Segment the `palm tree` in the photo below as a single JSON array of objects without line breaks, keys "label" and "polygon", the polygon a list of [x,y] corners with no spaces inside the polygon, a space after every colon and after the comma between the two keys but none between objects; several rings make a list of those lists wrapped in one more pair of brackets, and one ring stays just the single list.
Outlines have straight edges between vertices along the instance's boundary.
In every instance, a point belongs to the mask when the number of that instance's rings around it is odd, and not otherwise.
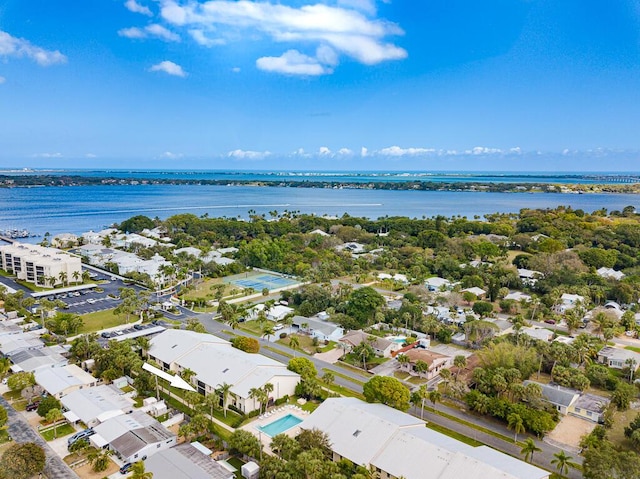
[{"label": "palm tree", "polygon": [[507,428],[514,431],[514,443],[517,443],[517,437],[519,433],[525,432],[525,429],[522,417],[516,413],[510,413],[507,417],[507,421],[508,423]]},{"label": "palm tree", "polygon": [[54,439],[57,438],[57,429],[58,425],[56,423],[64,418],[63,414],[59,408],[53,408],[48,411],[46,415],[46,420],[52,424],[54,424],[53,430],[54,432]]},{"label": "palm tree", "polygon": [[75,283],[79,283],[80,282],[81,274],[78,270],[74,270],[76,271],[73,271],[72,276]]},{"label": "palm tree", "polygon": [[524,443],[524,445],[521,450],[521,454],[523,454],[526,462],[532,462],[533,457],[534,453],[543,450],[537,446],[535,442],[532,438],[527,438]]},{"label": "palm tree", "polygon": [[91,278],[90,274],[88,270],[83,270],[81,274],[82,279],[84,282],[88,282]]},{"label": "palm tree", "polygon": [[432,402],[434,409],[436,408],[436,404],[441,398],[441,393],[437,390],[431,390],[428,395],[430,402]]},{"label": "palm tree", "polygon": [[112,453],[112,451],[108,449],[94,449],[87,455],[87,458],[92,467],[95,472],[100,472],[104,471],[108,468],[109,462],[109,457]]},{"label": "palm tree", "polygon": [[408,368],[410,363],[410,357],[404,354],[400,354],[396,358],[402,369]]},{"label": "palm tree", "polygon": [[574,468],[578,466],[576,463],[571,461],[572,457],[567,455],[563,450],[559,452],[554,454],[554,458],[550,463],[555,465],[560,474],[564,475],[568,472],[569,468]]},{"label": "palm tree", "polygon": [[220,401],[220,397],[216,394],[210,394],[212,395],[205,396],[204,406],[209,408],[209,412],[212,419],[214,410],[217,406],[219,406]]},{"label": "palm tree", "polygon": [[333,384],[335,380],[335,376],[333,372],[329,371],[326,371],[322,377],[323,382],[329,387]]},{"label": "palm tree", "polygon": [[295,352],[300,346],[300,344],[298,336],[294,335],[291,335],[289,341],[289,347],[294,350],[294,358],[295,356]]},{"label": "palm tree", "polygon": [[61,271],[58,276],[58,277],[63,285],[64,286],[67,281],[68,277],[68,275],[65,271]]},{"label": "palm tree", "polygon": [[191,383],[191,379],[196,373],[195,371],[189,368],[186,368],[180,372],[180,377],[186,381],[186,382]]},{"label": "palm tree", "polygon": [[420,398],[421,408],[421,414],[420,418],[423,419],[424,407],[424,403],[427,398],[429,395],[429,393],[427,389],[427,386],[423,384],[423,385],[420,386],[418,390],[418,394]]},{"label": "palm tree", "polygon": [[266,324],[262,329],[262,336],[266,338],[268,342],[270,340],[270,336],[274,334],[275,332],[274,328],[272,324]]},{"label": "palm tree", "polygon": [[145,470],[145,466],[143,461],[139,461],[134,463],[131,469],[132,473],[129,479],[153,479],[153,473]]},{"label": "palm tree", "polygon": [[223,409],[224,415],[226,418],[228,406],[228,399],[230,394],[230,390],[232,385],[225,382],[221,383],[223,384],[217,386],[216,391],[222,399]]},{"label": "palm tree", "polygon": [[460,373],[461,370],[465,368],[467,361],[466,357],[463,355],[456,355],[453,362],[455,367],[457,368],[455,380],[458,381],[458,377]]}]

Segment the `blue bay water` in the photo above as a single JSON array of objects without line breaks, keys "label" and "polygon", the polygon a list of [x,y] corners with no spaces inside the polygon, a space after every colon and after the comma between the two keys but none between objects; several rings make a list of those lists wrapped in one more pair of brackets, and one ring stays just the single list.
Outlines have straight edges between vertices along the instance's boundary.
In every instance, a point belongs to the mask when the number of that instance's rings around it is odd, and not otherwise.
[{"label": "blue bay water", "polygon": [[496,193],[482,192],[365,190],[361,189],[323,189],[275,187],[186,185],[138,185],[14,188],[0,190],[0,230],[11,228],[24,228],[35,234],[70,232],[77,233],[100,229],[139,214],[163,219],[179,213],[191,213],[199,216],[247,218],[250,210],[268,217],[270,211],[297,211],[308,214],[341,216],[346,213],[352,216],[374,218],[389,216],[406,216],[412,218],[430,217],[436,215],[452,216],[459,215],[470,217],[498,212],[517,212],[523,208],[554,208],[562,204],[590,212],[599,209],[619,210],[629,205],[640,207],[640,196],[628,194]]}]

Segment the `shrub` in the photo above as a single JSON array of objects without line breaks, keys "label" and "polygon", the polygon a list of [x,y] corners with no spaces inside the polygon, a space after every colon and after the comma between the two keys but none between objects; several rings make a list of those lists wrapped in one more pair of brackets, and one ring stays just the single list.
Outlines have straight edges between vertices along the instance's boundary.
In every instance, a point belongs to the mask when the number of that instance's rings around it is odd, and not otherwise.
[{"label": "shrub", "polygon": [[283,339],[287,337],[287,333],[283,332],[282,333],[281,332],[279,336],[281,340],[282,339]]},{"label": "shrub", "polygon": [[258,353],[260,349],[259,341],[255,338],[248,337],[242,336],[237,336],[231,340],[233,347],[234,347],[248,353]]}]

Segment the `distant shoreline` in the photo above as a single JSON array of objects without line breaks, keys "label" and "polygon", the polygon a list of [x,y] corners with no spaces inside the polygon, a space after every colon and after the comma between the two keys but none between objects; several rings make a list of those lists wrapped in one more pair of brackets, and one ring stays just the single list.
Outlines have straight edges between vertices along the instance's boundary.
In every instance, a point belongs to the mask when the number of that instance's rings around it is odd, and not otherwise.
[{"label": "distant shoreline", "polygon": [[101,176],[59,175],[0,175],[0,188],[19,188],[75,186],[124,185],[138,186],[153,185],[191,185],[198,186],[205,185],[303,188],[384,190],[447,191],[497,192],[512,193],[564,193],[587,194],[615,193],[624,194],[640,194],[640,183],[595,183],[591,184],[543,182],[496,182],[486,181],[450,182],[408,179],[404,181],[344,181],[311,179],[278,179],[270,180],[212,179],[145,178]]}]

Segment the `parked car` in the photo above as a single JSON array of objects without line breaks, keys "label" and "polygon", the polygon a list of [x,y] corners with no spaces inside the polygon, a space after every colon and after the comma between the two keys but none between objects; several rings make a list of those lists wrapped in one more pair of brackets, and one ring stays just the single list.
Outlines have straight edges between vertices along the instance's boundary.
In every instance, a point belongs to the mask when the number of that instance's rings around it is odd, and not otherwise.
[{"label": "parked car", "polygon": [[543,321],[548,324],[555,325],[556,323],[557,322],[553,319],[547,319]]},{"label": "parked car", "polygon": [[126,463],[121,467],[119,471],[121,474],[125,474],[129,472],[133,465],[132,463]]},{"label": "parked car", "polygon": [[37,401],[27,404],[27,405],[25,409],[27,411],[34,411],[38,409],[40,402],[41,401]]},{"label": "parked car", "polygon": [[77,441],[81,439],[86,438],[96,433],[95,432],[92,428],[88,428],[76,433],[68,439],[68,448],[72,445]]}]

